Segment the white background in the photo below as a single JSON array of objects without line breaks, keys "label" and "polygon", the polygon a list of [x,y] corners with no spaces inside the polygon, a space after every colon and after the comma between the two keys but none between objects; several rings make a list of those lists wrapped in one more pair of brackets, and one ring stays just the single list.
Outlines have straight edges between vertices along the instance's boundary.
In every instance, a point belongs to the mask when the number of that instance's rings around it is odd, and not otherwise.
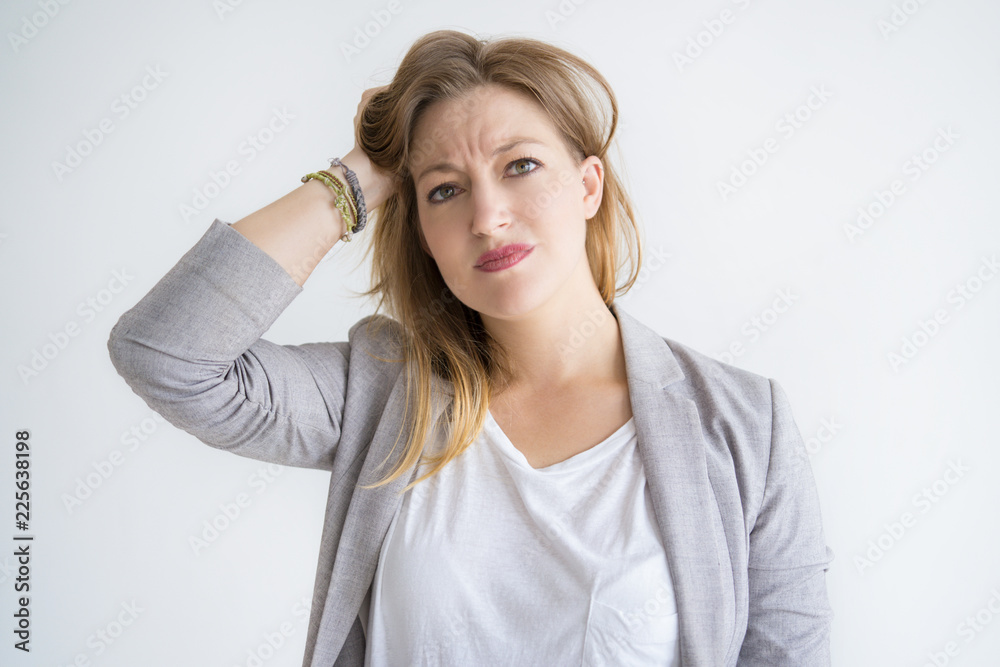
[{"label": "white background", "polygon": [[[329,473],[275,467],[217,451],[159,420],[114,371],[105,348],[111,326],[200,238],[215,217],[232,223],[299,186],[299,177],[352,148],[351,121],[363,89],[387,82],[411,41],[430,30],[452,26],[483,35],[519,34],[547,40],[589,59],[611,82],[620,102],[622,163],[644,227],[646,256],[669,255],[620,303],[663,335],[713,355],[744,343],[733,364],[780,381],[809,447],[822,504],[827,540],[836,555],[827,580],[835,615],[832,638],[834,664],[860,666],[948,664],[970,667],[999,664],[1000,610],[998,445],[1000,282],[984,264],[1000,253],[997,191],[1000,103],[1000,5],[984,0],[892,4],[889,0],[664,3],[615,1],[482,3],[403,0],[385,27],[370,22],[386,2],[246,1],[223,12],[221,3],[50,2],[51,19],[38,2],[16,0],[1,8],[0,270],[2,277],[0,528],[0,663],[7,665],[253,665],[256,652],[268,667],[301,663]],[[351,296],[369,277],[356,244],[338,244],[265,337],[281,344],[340,339],[374,304]],[[30,428],[32,449],[32,653],[13,651],[14,433]],[[252,503],[198,555],[188,541],[242,492]],[[231,159],[241,172],[187,221],[180,212]],[[904,190],[853,242],[844,230],[897,179]],[[239,146],[268,126],[276,108],[295,116],[251,161]],[[66,174],[55,167],[104,120],[114,128]],[[110,645],[97,640],[132,602],[142,611]],[[778,147],[761,166],[743,163],[771,137]],[[718,187],[741,168],[753,174],[726,198]],[[272,656],[264,639],[287,622],[292,632]],[[348,57],[342,49],[368,24],[371,43]],[[781,289],[795,299],[776,319],[768,311]],[[895,369],[888,355],[902,354],[904,337],[920,346]],[[947,319],[930,336],[918,332],[940,309]],[[769,322],[755,341],[743,332],[755,316]],[[163,71],[162,80],[142,91],[147,68]],[[783,116],[799,113],[794,134],[778,128]],[[123,95],[138,101],[126,118],[116,111]],[[933,163],[914,172],[912,159],[925,153]],[[957,285],[977,292],[959,307]],[[968,468],[960,477],[947,473],[950,463]],[[712,24],[727,9],[730,24]],[[675,53],[695,54],[679,66]],[[927,488],[935,502],[916,499]]]}]

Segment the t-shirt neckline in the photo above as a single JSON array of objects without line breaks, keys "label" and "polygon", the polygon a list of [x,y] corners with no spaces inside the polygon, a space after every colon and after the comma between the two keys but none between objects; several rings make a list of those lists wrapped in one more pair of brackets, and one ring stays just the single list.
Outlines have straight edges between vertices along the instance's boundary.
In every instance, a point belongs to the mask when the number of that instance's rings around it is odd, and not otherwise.
[{"label": "t-shirt neckline", "polygon": [[634,416],[630,418],[612,434],[599,443],[562,461],[540,468],[534,468],[528,461],[525,455],[515,447],[496,421],[491,412],[487,411],[487,415],[484,427],[492,443],[497,446],[503,455],[522,467],[539,474],[552,474],[575,471],[587,466],[592,465],[609,455],[621,445],[628,441],[634,433]]}]

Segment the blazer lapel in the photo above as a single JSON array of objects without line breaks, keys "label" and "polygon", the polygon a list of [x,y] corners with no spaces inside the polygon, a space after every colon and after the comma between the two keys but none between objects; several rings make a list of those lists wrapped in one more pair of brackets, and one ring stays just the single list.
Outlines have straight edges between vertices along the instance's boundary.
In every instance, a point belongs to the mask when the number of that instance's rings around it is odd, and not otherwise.
[{"label": "blazer lapel", "polygon": [[684,374],[669,347],[660,335],[613,304],[611,308],[617,317],[624,349],[630,397],[640,456],[643,462],[655,515],[662,535],[678,610],[681,661],[684,667],[723,665],[734,634],[733,617],[720,608],[725,601],[733,599],[731,566],[726,545],[720,542],[722,531],[720,512],[711,485],[706,462],[705,444],[696,405],[693,401],[670,390],[670,385],[684,379]]},{"label": "blazer lapel", "polygon": [[[317,644],[341,647],[346,639],[368,590],[373,582],[382,543],[397,508],[402,501],[402,489],[416,478],[417,466],[411,466],[410,470],[388,484],[372,489],[355,489],[338,547],[318,632]],[[407,419],[407,428],[399,433],[405,409],[406,371],[399,373],[390,394],[359,475],[358,486],[374,483],[394,465],[405,446],[413,420]],[[448,383],[434,376],[431,383],[434,396],[431,424],[435,425],[454,392]],[[391,451],[395,443],[396,450],[392,458],[382,467],[377,466]]]}]

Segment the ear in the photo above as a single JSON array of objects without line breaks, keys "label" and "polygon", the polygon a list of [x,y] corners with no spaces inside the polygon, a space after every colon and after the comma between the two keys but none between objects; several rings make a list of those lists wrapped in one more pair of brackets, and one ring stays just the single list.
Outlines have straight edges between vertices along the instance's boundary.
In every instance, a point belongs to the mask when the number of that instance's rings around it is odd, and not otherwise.
[{"label": "ear", "polygon": [[594,217],[599,209],[603,196],[603,186],[604,174],[602,161],[596,156],[592,155],[584,159],[580,164],[584,190],[583,202],[585,219],[589,220]]}]

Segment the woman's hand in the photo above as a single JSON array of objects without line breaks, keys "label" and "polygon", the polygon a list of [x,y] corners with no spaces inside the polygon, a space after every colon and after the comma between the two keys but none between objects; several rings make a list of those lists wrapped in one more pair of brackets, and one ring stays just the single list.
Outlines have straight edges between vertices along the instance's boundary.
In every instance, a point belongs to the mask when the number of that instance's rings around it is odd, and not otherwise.
[{"label": "woman's hand", "polygon": [[[355,144],[349,153],[342,158],[342,162],[356,173],[365,199],[366,209],[370,212],[392,195],[397,185],[395,177],[390,173],[378,168],[373,165],[365,152]],[[365,108],[372,96],[388,87],[384,85],[365,90],[359,103],[354,120],[354,131],[355,137]]]},{"label": "woman's hand", "polygon": [[354,131],[356,136],[364,110],[372,97],[376,94],[388,88],[388,84],[367,89],[362,94],[362,96],[357,108],[353,123]]}]

